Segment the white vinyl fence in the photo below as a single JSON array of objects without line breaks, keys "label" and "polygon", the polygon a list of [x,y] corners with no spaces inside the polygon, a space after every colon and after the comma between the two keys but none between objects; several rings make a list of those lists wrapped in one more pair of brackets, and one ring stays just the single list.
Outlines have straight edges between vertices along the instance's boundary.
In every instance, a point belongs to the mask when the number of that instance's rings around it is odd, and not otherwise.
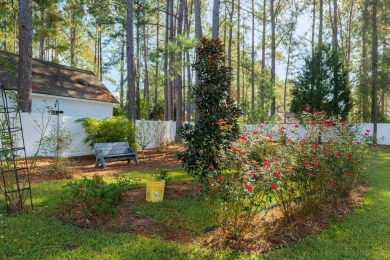
[{"label": "white vinyl fence", "polygon": [[[22,113],[21,117],[27,156],[32,156],[37,152],[39,140],[44,136],[48,136],[52,128],[59,124],[60,129],[65,129],[71,132],[72,142],[68,150],[64,155],[71,156],[76,156],[93,154],[93,150],[83,142],[85,135],[82,125],[74,121],[79,118],[60,115],[61,116],[51,115],[44,115],[37,113]],[[136,125],[138,130],[136,137],[138,144],[147,148],[157,147],[165,142],[170,142],[174,141],[176,130],[176,122],[170,121],[153,121],[137,120]],[[390,124],[379,123],[378,126],[378,139],[379,144],[390,145]],[[356,126],[359,132],[363,135],[368,128],[373,133],[373,124],[360,124]],[[260,125],[242,125],[242,131],[259,129]],[[277,128],[279,125],[265,125],[265,129]],[[293,125],[286,125],[287,130],[293,126]],[[41,150],[37,155],[44,155]],[[299,128],[304,132],[303,127]]]}]

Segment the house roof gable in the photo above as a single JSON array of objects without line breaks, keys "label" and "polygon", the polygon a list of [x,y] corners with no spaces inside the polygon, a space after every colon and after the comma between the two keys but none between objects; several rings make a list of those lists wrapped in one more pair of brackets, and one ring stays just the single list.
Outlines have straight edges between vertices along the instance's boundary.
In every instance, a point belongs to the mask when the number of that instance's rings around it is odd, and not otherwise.
[{"label": "house roof gable", "polygon": [[[98,78],[95,74],[89,71],[78,69],[50,62],[36,59],[32,59],[32,91],[34,93],[82,99],[113,103],[119,103],[113,95]],[[0,80],[8,89],[17,90],[18,81],[17,74],[18,55],[7,52],[0,51]]]}]

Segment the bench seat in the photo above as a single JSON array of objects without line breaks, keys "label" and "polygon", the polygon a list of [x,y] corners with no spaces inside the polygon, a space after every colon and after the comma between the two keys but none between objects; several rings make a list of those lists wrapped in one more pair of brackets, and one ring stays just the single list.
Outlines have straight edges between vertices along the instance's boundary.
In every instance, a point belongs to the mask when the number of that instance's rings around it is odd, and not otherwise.
[{"label": "bench seat", "polygon": [[102,165],[103,169],[106,168],[106,162],[117,161],[128,161],[129,164],[132,159],[137,165],[138,163],[136,154],[133,148],[129,146],[127,142],[114,142],[110,143],[95,143],[94,146],[95,155],[96,155],[95,167]]}]

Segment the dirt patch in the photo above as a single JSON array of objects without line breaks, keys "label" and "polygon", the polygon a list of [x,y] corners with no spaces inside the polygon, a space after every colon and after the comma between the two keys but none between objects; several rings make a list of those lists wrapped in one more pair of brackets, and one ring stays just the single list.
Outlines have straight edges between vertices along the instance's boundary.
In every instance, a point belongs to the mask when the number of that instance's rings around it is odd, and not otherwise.
[{"label": "dirt patch", "polygon": [[[127,191],[122,196],[123,200],[118,208],[118,214],[113,217],[108,215],[99,215],[87,218],[77,218],[77,215],[81,213],[75,211],[77,210],[71,208],[65,209],[59,218],[64,222],[73,224],[83,228],[91,228],[100,229],[111,232],[120,233],[128,233],[150,237],[159,237],[162,239],[179,243],[190,243],[197,237],[192,233],[185,229],[174,229],[156,221],[142,213],[137,211],[133,205],[136,204],[145,203],[146,189],[144,188],[140,188]],[[180,184],[172,184],[166,186],[165,191],[164,200],[170,200],[179,199],[189,195],[194,195],[196,191],[196,186],[192,183],[184,183]]]},{"label": "dirt patch", "polygon": [[[155,148],[146,150],[144,156],[142,151],[138,151],[137,156],[139,162],[137,166],[132,160],[128,165],[127,161],[108,162],[105,170],[101,166],[97,168],[95,166],[95,156],[93,155],[73,157],[70,158],[72,167],[71,176],[76,179],[82,176],[92,177],[94,174],[101,175],[110,175],[122,172],[126,172],[159,168],[160,169],[166,168],[179,167],[181,164],[178,158],[178,154],[184,151],[183,146],[177,145],[170,145],[162,150],[159,150]],[[48,168],[53,162],[53,158],[42,157],[37,160],[37,166],[33,173],[30,174],[31,183],[38,183],[66,178],[64,177],[46,173]],[[30,166],[32,158],[28,159]]]}]

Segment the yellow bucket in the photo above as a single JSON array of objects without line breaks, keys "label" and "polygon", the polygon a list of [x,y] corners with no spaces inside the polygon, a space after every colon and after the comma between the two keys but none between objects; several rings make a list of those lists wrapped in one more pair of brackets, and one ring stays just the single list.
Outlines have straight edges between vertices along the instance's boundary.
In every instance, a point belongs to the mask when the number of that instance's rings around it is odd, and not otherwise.
[{"label": "yellow bucket", "polygon": [[146,184],[146,201],[151,202],[158,202],[163,200],[165,184],[165,180],[148,180]]}]

